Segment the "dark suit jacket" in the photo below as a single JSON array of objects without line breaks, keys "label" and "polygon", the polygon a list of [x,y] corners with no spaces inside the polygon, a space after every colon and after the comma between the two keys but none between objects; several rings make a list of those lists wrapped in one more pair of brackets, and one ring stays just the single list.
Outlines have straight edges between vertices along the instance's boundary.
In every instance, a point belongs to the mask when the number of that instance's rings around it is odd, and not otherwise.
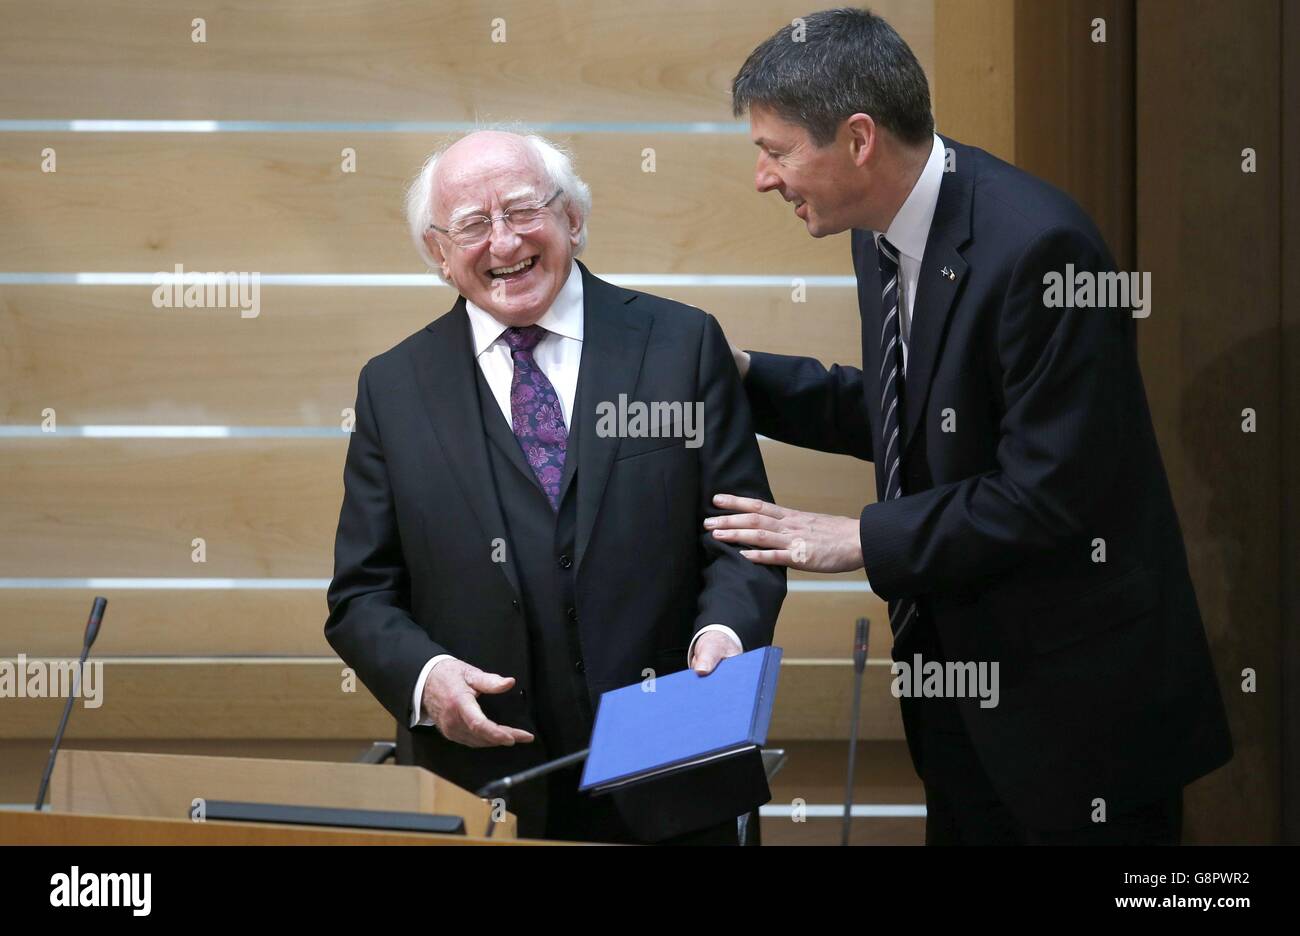
[{"label": "dark suit jacket", "polygon": [[[921,268],[914,306],[901,424],[903,497],[864,508],[860,521],[864,565],[874,591],[885,599],[914,596],[950,661],[1000,661],[1001,702],[995,709],[962,704],[964,723],[996,790],[1021,822],[1039,829],[1087,824],[1095,797],[1116,804],[1154,799],[1223,764],[1231,757],[1230,735],[1138,366],[1135,321],[1128,310],[1047,308],[1043,275],[1049,272],[1114,270],[1114,263],[1092,221],[1064,193],[983,151],[944,139],[955,154],[955,171],[945,173]],[[853,231],[852,244],[862,322],[863,370],[785,356],[756,354],[745,383],[759,432],[794,444],[879,462],[881,290],[876,250],[870,232]],[[1097,540],[1104,540],[1105,562],[1093,562]],[[944,431],[944,411],[951,410],[955,431]],[[911,659],[911,648],[899,646],[894,659]],[[883,497],[883,472],[876,472],[877,498]]]},{"label": "dark suit jacket", "polygon": [[[684,668],[692,635],[709,623],[727,624],[749,650],[769,643],[785,592],[785,571],[755,565],[702,531],[702,519],[717,513],[710,500],[719,490],[771,498],[750,415],[726,339],[715,319],[696,308],[606,284],[579,263],[584,287],[584,340],[573,420],[577,434],[575,583],[586,683],[594,708],[601,692],[640,681],[647,666],[661,675]],[[461,297],[450,312],[366,364],[359,377],[355,429],[348,448],[325,635],[332,646],[405,731],[418,675],[429,658],[446,652],[489,672],[517,678],[510,693],[478,698],[487,718],[540,735],[533,744],[474,749],[447,740],[433,727],[411,729],[415,762],[468,789],[541,762],[549,755],[538,729],[529,677],[529,642],[517,572],[511,562],[493,562],[492,540],[509,537],[489,468],[468,317]],[[631,401],[703,401],[703,446],[688,449],[681,438],[603,437],[596,431],[597,404],[618,401],[621,393]]]}]

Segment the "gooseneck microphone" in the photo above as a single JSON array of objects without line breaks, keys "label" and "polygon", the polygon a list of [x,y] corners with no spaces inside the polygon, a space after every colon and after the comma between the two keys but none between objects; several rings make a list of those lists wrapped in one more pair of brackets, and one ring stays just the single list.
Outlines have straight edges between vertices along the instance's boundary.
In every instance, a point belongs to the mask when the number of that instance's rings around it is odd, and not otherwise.
[{"label": "gooseneck microphone", "polygon": [[[505,808],[509,809],[509,797],[512,791],[521,784],[538,779],[557,771],[584,762],[589,754],[591,748],[586,748],[530,768],[515,774],[491,781],[476,792],[477,797],[489,800],[501,798]],[[491,838],[494,830],[494,822],[490,817],[484,837]]]},{"label": "gooseneck microphone", "polygon": [[869,623],[867,617],[857,619],[855,631],[853,657],[855,674],[849,740],[847,781],[843,816],[841,845],[845,846],[849,844],[851,826],[856,752],[858,740],[860,704],[865,665],[867,658]]},{"label": "gooseneck microphone", "polygon": [[75,696],[81,685],[84,666],[90,650],[98,634],[107,602],[105,597],[95,596],[86,628],[83,645],[68,697],[44,772],[35,805],[35,811],[41,812],[57,755],[69,718]]}]

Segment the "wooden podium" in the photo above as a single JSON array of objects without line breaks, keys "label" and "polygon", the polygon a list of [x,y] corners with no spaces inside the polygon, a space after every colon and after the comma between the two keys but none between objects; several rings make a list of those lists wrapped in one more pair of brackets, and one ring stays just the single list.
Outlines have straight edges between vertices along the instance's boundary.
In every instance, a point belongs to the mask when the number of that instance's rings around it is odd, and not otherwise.
[{"label": "wooden podium", "polygon": [[[494,825],[493,838],[484,838],[491,811],[490,803],[420,767],[265,759],[69,750],[61,751],[50,784],[50,809],[46,812],[0,811],[0,844],[201,844],[394,844],[429,845],[553,844],[516,838],[516,818],[510,814]],[[189,818],[195,799],[447,814],[463,817],[467,835],[457,836],[249,822],[197,821]]]}]

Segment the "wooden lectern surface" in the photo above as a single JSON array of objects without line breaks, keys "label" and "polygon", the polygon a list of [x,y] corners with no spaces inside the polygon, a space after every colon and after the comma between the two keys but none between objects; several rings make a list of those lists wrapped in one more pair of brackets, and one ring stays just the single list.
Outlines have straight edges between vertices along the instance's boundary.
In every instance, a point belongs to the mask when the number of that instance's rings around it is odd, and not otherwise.
[{"label": "wooden lectern surface", "polygon": [[[12,843],[331,844],[492,844],[516,839],[516,817],[509,813],[493,825],[493,838],[481,838],[492,814],[492,804],[422,768],[410,766],[78,750],[61,751],[50,783],[50,813],[0,812],[0,842]],[[455,815],[465,820],[465,837],[274,824],[193,821],[191,811],[201,800],[214,800]]]},{"label": "wooden lectern surface", "polygon": [[190,820],[7,810],[0,810],[0,845],[405,845],[443,846],[466,845],[539,845],[562,844],[535,840],[392,832],[272,824],[216,821],[196,822]]}]

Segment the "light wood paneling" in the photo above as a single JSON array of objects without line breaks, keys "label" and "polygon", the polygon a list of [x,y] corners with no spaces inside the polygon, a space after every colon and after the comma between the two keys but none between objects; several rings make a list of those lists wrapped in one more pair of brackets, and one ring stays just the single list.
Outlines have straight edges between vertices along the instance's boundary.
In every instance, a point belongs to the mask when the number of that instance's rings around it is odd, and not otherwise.
[{"label": "light wood paneling", "polygon": [[[104,659],[100,684],[90,684],[102,704],[89,709],[78,700],[67,730],[67,738],[366,738],[384,739],[393,737],[393,721],[368,691],[354,679],[355,691],[345,691],[344,665],[337,659],[238,658],[225,660],[160,658]],[[0,738],[53,737],[65,699],[6,698],[0,709]]]},{"label": "light wood paneling", "polygon": [[[67,731],[67,738],[188,738],[231,739],[250,738],[385,739],[393,737],[394,721],[359,681],[352,692],[345,691],[344,665],[337,659],[156,659],[103,659],[100,707],[89,709],[78,702]],[[853,677],[851,662],[784,661],[769,737],[797,739],[830,739],[848,736]],[[898,700],[890,694],[891,673],[887,663],[868,664],[864,680],[860,737],[889,740],[903,737]],[[49,738],[55,732],[64,702],[62,698],[10,698],[0,708],[0,739]]]},{"label": "light wood paneling", "polygon": [[1008,161],[1015,162],[1016,120],[1015,97],[1016,78],[1015,59],[1016,0],[933,0],[935,56],[933,69],[929,69],[937,131],[968,145],[978,146]]},{"label": "light wood paneling", "polygon": [[[55,409],[60,425],[130,424],[289,425],[338,425],[342,409],[354,404],[357,374],[364,363],[444,313],[456,299],[450,287],[355,288],[263,286],[258,317],[243,319],[236,310],[155,309],[150,286],[8,286],[0,289],[0,422],[36,426],[45,408]],[[813,356],[827,362],[860,365],[859,320],[854,289],[809,286],[799,303],[790,289],[691,287],[646,290],[705,309],[718,317],[730,340],[744,347]]]},{"label": "light wood paneling", "polygon": [[[847,741],[797,741],[789,742],[772,741],[768,746],[785,748],[789,761],[771,781],[772,806],[791,806],[798,800],[806,804],[843,804],[849,751]],[[922,805],[926,802],[923,786],[914,769],[904,740],[858,742],[853,801],[855,805],[901,804]],[[802,822],[783,816],[765,816],[762,821],[762,845],[840,845],[842,822],[841,816],[821,817],[805,816]],[[863,817],[852,820],[850,845],[924,845],[925,817]]]},{"label": "light wood paneling", "polygon": [[[382,738],[346,739],[262,739],[218,740],[181,738],[165,739],[82,739],[69,745],[69,749],[284,759],[341,762],[354,762],[377,740],[392,740],[392,733]],[[37,739],[0,739],[0,761],[6,768],[0,772],[0,803],[34,803],[49,752],[53,728],[48,737]]]},{"label": "light wood paneling", "polygon": [[[406,234],[401,192],[437,141],[417,134],[236,133],[232,134],[65,134],[0,134],[0,206],[8,222],[0,230],[0,270],[172,272],[176,264],[193,271],[321,273],[423,272],[424,266]],[[745,136],[620,133],[556,137],[572,146],[578,171],[593,190],[587,259],[598,272],[751,273],[788,276],[852,274],[848,233],[815,240],[779,195],[754,191],[754,147]],[[58,157],[57,172],[41,172],[41,148],[53,147]],[[343,173],[341,151],[356,148],[357,172]],[[655,149],[655,172],[642,171],[645,148]]]},{"label": "light wood paneling", "polygon": [[[323,636],[326,606],[324,590],[249,589],[210,590],[100,589],[109,599],[109,608],[94,652],[99,656],[166,656],[269,655],[309,656],[334,655]],[[871,655],[888,660],[890,642],[885,602],[866,592],[794,592],[789,592],[778,623],[775,642],[792,658],[850,658],[855,620],[866,615],[873,623]],[[0,657],[11,657],[21,652],[30,657],[71,655],[78,652],[95,589],[0,589],[0,619],[6,623],[0,638]]]},{"label": "light wood paneling", "polygon": [[[385,0],[280,0],[273,4],[235,0],[195,0],[180,10],[166,0],[44,0],[36,4],[10,0],[0,5],[6,28],[0,36],[0,114],[25,118],[108,118],[324,120],[431,120],[729,121],[729,80],[754,46],[781,26],[815,7],[804,0],[663,0],[652,4],[610,3],[593,0],[502,0],[496,2],[416,3]],[[879,0],[872,7],[895,25],[929,71],[934,54],[932,4],[908,0]],[[191,19],[206,19],[207,43],[191,41]],[[506,42],[492,42],[493,19],[504,19]]]},{"label": "light wood paneling", "polygon": [[[6,532],[0,550],[0,569],[7,578],[54,574],[62,576],[246,576],[327,577],[332,566],[332,544],[342,492],[343,440],[93,440],[71,439],[8,439],[0,447],[0,474],[7,478],[0,502]],[[196,536],[206,539],[207,563],[191,562],[191,542]]]},{"label": "light wood paneling", "polygon": [[[67,577],[111,576],[328,577],[332,568],[332,547],[342,496],[342,470],[346,447],[342,432],[339,439],[237,439],[185,440],[50,438],[11,439],[0,442],[0,509],[5,535],[0,541],[0,577],[58,576]],[[845,456],[827,455],[767,441],[762,445],[770,482],[779,501],[817,512],[856,515],[875,494],[870,464]],[[207,563],[191,562],[192,539],[205,539]]]},{"label": "light wood paneling", "polygon": [[[1121,270],[1134,268],[1134,67],[1135,25],[1134,0],[1015,0],[1015,165],[1062,188],[1075,198],[1099,227]],[[1092,40],[1099,28],[1092,24],[1099,19],[1105,24],[1105,42]]]}]

